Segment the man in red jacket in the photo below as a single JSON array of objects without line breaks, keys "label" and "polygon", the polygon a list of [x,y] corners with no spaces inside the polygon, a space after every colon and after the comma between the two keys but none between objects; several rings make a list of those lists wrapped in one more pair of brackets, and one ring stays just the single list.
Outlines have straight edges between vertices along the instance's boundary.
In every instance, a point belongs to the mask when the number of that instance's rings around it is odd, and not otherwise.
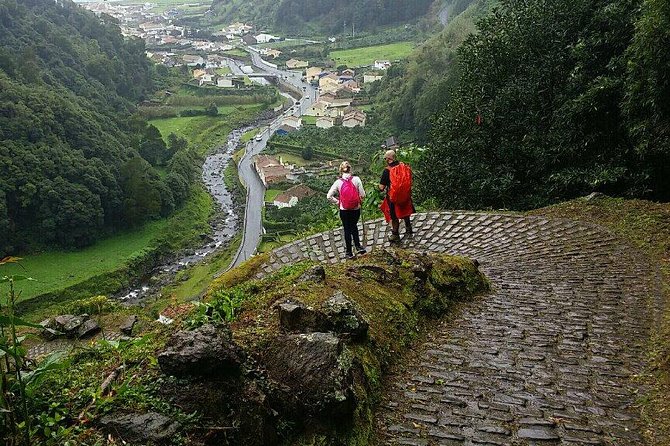
[{"label": "man in red jacket", "polygon": [[[400,241],[399,230],[399,219],[403,219],[405,223],[405,234],[410,237],[413,233],[411,225],[410,217],[415,211],[411,198],[411,170],[408,165],[401,163],[396,160],[396,154],[394,150],[387,150],[384,156],[387,165],[382,174],[379,186],[380,191],[385,191],[386,195],[380,207],[384,215],[387,222],[391,222],[392,230],[389,241]],[[390,198],[394,196],[397,197],[402,196],[404,197],[401,202],[396,198],[395,202]],[[398,191],[399,186],[406,190]],[[397,184],[392,185],[394,178]]]}]

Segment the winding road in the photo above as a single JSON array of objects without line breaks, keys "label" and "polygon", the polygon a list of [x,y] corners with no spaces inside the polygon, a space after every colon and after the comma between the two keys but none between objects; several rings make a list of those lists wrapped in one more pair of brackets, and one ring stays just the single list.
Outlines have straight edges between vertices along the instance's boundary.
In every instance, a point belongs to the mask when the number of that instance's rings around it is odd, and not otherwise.
[{"label": "winding road", "polygon": [[282,120],[289,115],[300,116],[309,108],[316,98],[316,89],[309,84],[301,80],[301,74],[280,70],[268,64],[254,51],[250,50],[253,62],[256,67],[264,72],[277,76],[280,82],[287,84],[304,93],[299,104],[293,106],[267,126],[259,129],[260,140],[253,139],[247,144],[245,153],[238,165],[238,171],[241,179],[247,191],[246,203],[242,242],[236,256],[230,266],[231,268],[239,265],[254,255],[259,244],[263,233],[262,220],[262,211],[264,204],[265,188],[254,168],[252,158],[263,150],[272,134],[282,125]]}]

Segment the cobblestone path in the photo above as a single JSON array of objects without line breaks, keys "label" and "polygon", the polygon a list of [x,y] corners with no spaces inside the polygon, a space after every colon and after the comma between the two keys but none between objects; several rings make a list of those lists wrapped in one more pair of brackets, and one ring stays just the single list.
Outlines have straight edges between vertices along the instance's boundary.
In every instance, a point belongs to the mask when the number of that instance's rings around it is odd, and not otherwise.
[{"label": "cobblestone path", "polygon": [[[602,228],[574,222],[505,215],[466,213],[428,213],[414,216],[415,236],[400,243],[407,248],[464,255],[478,260],[493,286],[493,292],[464,307],[453,319],[442,324],[416,352],[416,363],[392,376],[376,421],[381,443],[391,445],[590,445],[642,445],[639,415],[634,406],[639,390],[632,380],[642,367],[644,345],[660,298],[657,273],[631,248]],[[332,231],[295,242],[276,250],[264,268],[265,274],[303,258],[332,262],[340,261],[343,252],[341,231]],[[385,245],[386,226],[378,221],[366,224],[369,247]]]}]

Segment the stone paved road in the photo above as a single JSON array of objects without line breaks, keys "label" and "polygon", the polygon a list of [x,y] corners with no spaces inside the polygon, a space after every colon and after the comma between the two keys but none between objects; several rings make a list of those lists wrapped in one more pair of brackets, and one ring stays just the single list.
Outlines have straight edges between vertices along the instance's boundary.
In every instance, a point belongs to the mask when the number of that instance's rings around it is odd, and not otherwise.
[{"label": "stone paved road", "polygon": [[[408,248],[465,255],[477,259],[493,286],[493,292],[468,305],[450,321],[442,324],[418,350],[415,366],[392,377],[376,421],[381,443],[391,445],[593,445],[641,445],[640,420],[634,405],[639,391],[631,379],[641,370],[644,344],[659,304],[658,276],[637,252],[602,228],[574,222],[505,215],[468,213],[432,213],[415,215],[416,236],[401,243]],[[263,275],[305,257],[328,262],[339,262],[343,253],[341,231],[332,231],[290,244],[275,251],[264,268]],[[387,245],[385,225],[377,221],[366,224],[369,247]]]}]

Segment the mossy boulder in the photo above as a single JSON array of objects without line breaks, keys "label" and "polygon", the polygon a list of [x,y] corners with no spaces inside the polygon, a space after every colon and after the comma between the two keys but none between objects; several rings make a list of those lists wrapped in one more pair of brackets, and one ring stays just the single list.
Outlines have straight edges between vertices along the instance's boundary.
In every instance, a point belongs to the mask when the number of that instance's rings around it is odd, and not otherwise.
[{"label": "mossy boulder", "polygon": [[226,327],[210,325],[205,325],[195,330],[191,331],[186,330],[177,332],[169,339],[164,351],[159,354],[157,359],[162,371],[167,374],[180,377],[197,376],[210,376],[215,375],[222,376],[239,375],[243,358],[243,353],[232,340],[230,331]]},{"label": "mossy boulder", "polygon": [[[231,325],[233,342],[245,351],[240,383],[223,389],[215,383],[208,388],[200,381],[200,399],[219,402],[227,411],[231,405],[215,395],[224,392],[226,401],[238,401],[244,408],[239,411],[254,412],[252,401],[242,395],[249,388],[259,389],[263,431],[266,444],[275,444],[272,439],[285,444],[308,444],[341,445],[368,444],[371,440],[372,414],[380,396],[382,378],[387,366],[398,360],[432,319],[443,317],[455,302],[464,300],[487,290],[487,283],[474,261],[460,257],[391,249],[377,251],[352,262],[325,266],[307,260],[289,266],[261,279],[256,278],[264,265],[258,259],[220,277],[210,288],[211,297],[236,289],[246,296],[238,317]],[[238,423],[237,440],[254,437]],[[207,418],[218,418],[209,412]]]}]

